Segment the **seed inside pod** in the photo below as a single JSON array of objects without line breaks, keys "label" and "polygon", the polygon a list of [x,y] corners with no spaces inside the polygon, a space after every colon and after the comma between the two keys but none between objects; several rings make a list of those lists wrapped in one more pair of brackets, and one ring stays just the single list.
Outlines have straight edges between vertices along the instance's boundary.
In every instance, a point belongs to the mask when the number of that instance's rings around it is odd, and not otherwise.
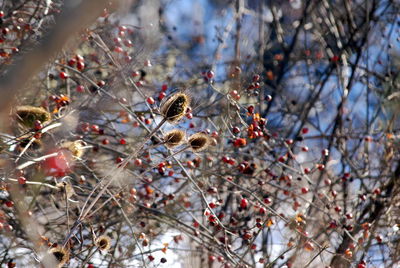
[{"label": "seed inside pod", "polygon": [[96,240],[96,245],[99,249],[103,251],[107,251],[111,246],[111,238],[109,236],[103,235],[101,236],[99,236]]},{"label": "seed inside pod", "polygon": [[180,144],[181,144],[185,137],[185,133],[183,131],[176,129],[173,130],[169,132],[164,136],[164,140],[165,144],[168,148],[171,148],[179,145]]},{"label": "seed inside pod", "polygon": [[55,258],[57,262],[57,267],[61,267],[67,262],[69,258],[69,254],[67,250],[65,248],[59,247],[55,247],[51,249],[50,252]]},{"label": "seed inside pod", "polygon": [[199,152],[204,150],[209,146],[210,142],[209,138],[206,134],[199,132],[200,133],[193,134],[193,135],[189,137],[189,144],[191,148],[194,152]]},{"label": "seed inside pod", "polygon": [[16,114],[18,122],[27,127],[32,128],[34,127],[35,123],[38,119],[41,123],[45,123],[51,119],[51,117],[50,113],[45,110],[45,109],[41,107],[27,106],[18,106],[16,109]]},{"label": "seed inside pod", "polygon": [[188,96],[186,94],[182,93],[176,93],[169,98],[161,105],[160,110],[162,114],[166,120],[172,123],[179,121],[185,114],[187,109],[189,106],[190,100]]}]

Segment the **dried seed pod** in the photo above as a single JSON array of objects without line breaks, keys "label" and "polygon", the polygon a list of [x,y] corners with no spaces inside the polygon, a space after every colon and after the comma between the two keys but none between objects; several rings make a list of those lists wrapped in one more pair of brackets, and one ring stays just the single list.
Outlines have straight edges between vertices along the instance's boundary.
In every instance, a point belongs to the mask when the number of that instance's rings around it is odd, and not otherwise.
[{"label": "dried seed pod", "polygon": [[161,113],[168,122],[173,123],[177,122],[178,121],[185,115],[186,111],[189,106],[190,102],[190,98],[185,94],[180,92],[174,94],[170,97],[163,103],[161,104],[160,111]]},{"label": "dried seed pod", "polygon": [[75,140],[77,141],[68,141],[61,144],[61,147],[64,148],[68,149],[72,154],[74,156],[80,158],[82,157],[85,151],[85,147],[86,145],[83,141],[79,140]]},{"label": "dried seed pod", "polygon": [[194,152],[199,152],[204,150],[208,147],[210,143],[210,139],[209,138],[206,134],[200,132],[194,134],[189,137],[188,142],[191,148]]},{"label": "dried seed pod", "polygon": [[61,247],[55,247],[51,249],[50,250],[50,254],[52,254],[55,258],[57,262],[57,267],[61,267],[68,261],[69,257],[69,253],[65,248]]},{"label": "dried seed pod", "polygon": [[164,143],[168,148],[172,148],[181,144],[185,137],[185,133],[183,131],[176,129],[173,130],[165,134],[164,138]]},{"label": "dried seed pod", "polygon": [[45,110],[45,109],[41,107],[27,106],[18,106],[16,109],[16,116],[19,123],[29,128],[34,128],[35,122],[37,120],[41,122],[41,123],[45,123],[51,119],[51,117],[50,113]]},{"label": "dried seed pod", "polygon": [[107,251],[111,246],[111,238],[109,236],[103,235],[101,236],[100,236],[96,239],[95,244],[99,249],[103,251]]}]

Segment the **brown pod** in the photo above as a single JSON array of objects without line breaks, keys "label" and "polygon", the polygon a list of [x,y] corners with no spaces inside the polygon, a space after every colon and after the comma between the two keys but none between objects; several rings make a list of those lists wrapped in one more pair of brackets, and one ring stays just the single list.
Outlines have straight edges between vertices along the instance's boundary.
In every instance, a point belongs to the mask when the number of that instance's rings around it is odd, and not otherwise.
[{"label": "brown pod", "polygon": [[111,246],[111,238],[109,236],[103,235],[97,238],[95,243],[98,248],[103,251],[107,251]]},{"label": "brown pod", "polygon": [[65,248],[61,247],[55,247],[50,249],[50,254],[52,254],[55,258],[57,262],[57,267],[62,267],[69,259],[69,254],[67,250]]},{"label": "brown pod", "polygon": [[16,109],[16,116],[19,123],[29,128],[33,128],[36,120],[40,121],[41,123],[45,123],[51,119],[51,117],[50,113],[45,110],[45,109],[41,107],[27,106],[18,106]]},{"label": "brown pod", "polygon": [[180,92],[174,94],[170,97],[163,103],[161,104],[160,111],[163,116],[164,116],[165,120],[171,123],[175,123],[181,119],[185,114],[187,109],[189,106],[190,102],[190,98],[185,94]]},{"label": "brown pod", "polygon": [[189,137],[188,142],[191,148],[194,152],[199,152],[205,150],[210,144],[210,140],[208,136],[205,134],[200,132],[194,134]]},{"label": "brown pod", "polygon": [[168,148],[172,148],[181,144],[183,141],[185,137],[185,133],[183,131],[176,129],[173,130],[165,134],[164,138],[164,143]]}]

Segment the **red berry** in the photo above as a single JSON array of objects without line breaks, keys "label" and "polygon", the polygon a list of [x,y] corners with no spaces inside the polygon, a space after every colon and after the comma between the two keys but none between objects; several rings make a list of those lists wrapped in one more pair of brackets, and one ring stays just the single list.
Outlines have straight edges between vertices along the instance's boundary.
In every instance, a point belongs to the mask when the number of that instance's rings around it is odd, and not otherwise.
[{"label": "red berry", "polygon": [[79,61],[78,63],[77,61],[77,68],[79,71],[83,71],[85,67],[85,64],[83,62]]},{"label": "red berry", "polygon": [[375,237],[378,243],[382,243],[382,236],[380,235],[378,235]]},{"label": "red berry", "polygon": [[160,92],[158,98],[160,101],[166,97],[166,93],[164,92]]},{"label": "red berry", "polygon": [[241,198],[240,207],[243,209],[247,208],[248,204],[248,203],[247,199],[243,198],[242,200]]},{"label": "red berry", "polygon": [[234,144],[235,147],[241,147],[246,146],[247,142],[245,138],[239,138],[235,140],[233,144]]},{"label": "red berry", "polygon": [[254,83],[255,82],[256,82],[260,80],[260,75],[256,74],[257,75],[254,75],[252,79]]},{"label": "red berry", "polygon": [[35,120],[34,125],[34,129],[37,130],[41,130],[43,127],[42,123],[38,120]]},{"label": "red berry", "polygon": [[137,166],[141,166],[142,164],[142,160],[140,159],[135,159],[134,164]]},{"label": "red berry", "polygon": [[305,127],[304,128],[303,127],[301,131],[302,133],[303,134],[307,134],[309,131],[309,129]]},{"label": "red berry", "polygon": [[167,84],[163,84],[161,88],[162,91],[166,91],[168,89],[168,85]]},{"label": "red berry", "polygon": [[340,211],[341,213],[342,208],[340,206],[336,206],[334,209],[335,211],[339,213]]},{"label": "red berry", "polygon": [[316,167],[321,171],[325,169],[325,165],[323,164],[317,164]]},{"label": "red berry", "polygon": [[266,209],[263,207],[262,206],[259,210],[260,215],[261,214],[265,214],[266,213]]},{"label": "red berry", "polygon": [[148,104],[152,105],[156,102],[155,101],[152,97],[148,97],[146,101],[147,101]]},{"label": "red berry", "polygon": [[97,125],[91,125],[91,130],[94,132],[99,132],[99,126]]},{"label": "red berry", "polygon": [[308,193],[309,189],[307,187],[303,187],[302,189],[301,187],[301,192],[304,194]]},{"label": "red berry", "polygon": [[20,177],[18,178],[18,182],[21,186],[22,185],[26,184],[26,178],[24,177]]},{"label": "red berry", "polygon": [[108,145],[109,144],[109,140],[107,139],[103,139],[102,142],[103,145]]},{"label": "red berry", "polygon": [[125,31],[119,31],[118,34],[118,36],[123,37],[125,37],[126,34]]},{"label": "red berry", "polygon": [[62,72],[59,73],[59,77],[62,79],[67,79],[68,78],[68,74],[67,73],[62,71]]},{"label": "red berry", "polygon": [[119,46],[121,44],[122,40],[121,38],[117,37],[116,36],[113,40],[116,45]]},{"label": "red berry", "polygon": [[9,28],[5,27],[4,29],[3,27],[2,33],[5,35],[7,35],[9,32],[10,31]]},{"label": "red berry", "polygon": [[68,61],[68,65],[71,67],[74,67],[77,62],[77,60],[73,58]]},{"label": "red berry", "polygon": [[119,142],[121,145],[125,145],[127,143],[125,139],[123,138],[121,138]]},{"label": "red berry", "polygon": [[124,43],[125,46],[128,47],[132,47],[133,45],[131,41],[132,40],[125,40]]},{"label": "red berry", "polygon": [[337,63],[339,60],[339,56],[335,55],[332,57],[331,56],[331,60],[333,63]]},{"label": "red berry", "polygon": [[117,45],[114,49],[114,52],[118,53],[122,53],[123,51],[122,47],[118,46]]},{"label": "red berry", "polygon": [[79,62],[84,62],[84,57],[78,54],[75,56],[75,59]]},{"label": "red berry", "polygon": [[264,200],[263,200],[266,205],[267,203],[267,205],[271,203],[273,201],[271,199],[267,197],[268,198],[264,198]]},{"label": "red berry", "polygon": [[373,140],[371,136],[368,136],[364,138],[365,142],[372,142]]},{"label": "red berry", "polygon": [[236,134],[240,133],[240,129],[238,127],[234,127],[232,130],[233,133]]},{"label": "red berry", "polygon": [[14,202],[10,200],[9,200],[5,202],[5,205],[10,208],[14,206]]},{"label": "red berry", "polygon": [[140,75],[140,72],[139,71],[136,71],[132,72],[131,76],[134,77],[136,77]]},{"label": "red berry", "polygon": [[252,238],[252,234],[248,232],[246,232],[245,234],[244,232],[243,239],[248,240],[250,240]]},{"label": "red berry", "polygon": [[76,90],[77,92],[82,93],[86,90],[85,89],[83,85],[77,85]]},{"label": "red berry", "polygon": [[289,145],[292,145],[293,144],[293,140],[292,139],[289,139],[285,140],[285,143]]},{"label": "red berry", "polygon": [[304,152],[308,152],[309,150],[310,149],[306,146],[304,146],[300,149]]},{"label": "red berry", "polygon": [[105,81],[103,80],[101,80],[97,82],[97,86],[100,87],[100,88],[105,86]]}]

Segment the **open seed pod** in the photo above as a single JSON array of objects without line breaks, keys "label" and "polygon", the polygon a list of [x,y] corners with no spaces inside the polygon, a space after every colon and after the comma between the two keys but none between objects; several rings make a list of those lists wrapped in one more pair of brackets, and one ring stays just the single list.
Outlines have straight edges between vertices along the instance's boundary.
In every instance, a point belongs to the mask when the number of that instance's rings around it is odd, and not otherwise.
[{"label": "open seed pod", "polygon": [[178,121],[185,115],[186,111],[190,104],[190,99],[187,94],[179,92],[178,92],[169,97],[166,101],[161,104],[160,111],[161,113],[167,121],[171,123],[175,123]]},{"label": "open seed pod", "polygon": [[41,107],[27,106],[18,106],[16,109],[16,115],[18,122],[24,126],[29,128],[33,128],[36,120],[40,121],[41,123],[45,123],[51,119],[51,117],[50,113],[45,110],[45,109]]},{"label": "open seed pod", "polygon": [[50,250],[50,254],[52,254],[55,258],[57,262],[57,267],[62,267],[69,259],[69,254],[67,250],[65,248],[61,247],[55,247],[51,249]]},{"label": "open seed pod", "polygon": [[100,236],[96,239],[95,243],[98,248],[103,251],[107,251],[111,246],[111,238],[109,236],[103,235],[101,236]]},{"label": "open seed pod", "polygon": [[205,150],[210,144],[210,140],[208,136],[206,134],[199,132],[200,133],[196,133],[190,136],[188,140],[189,145],[194,152],[199,152]]},{"label": "open seed pod", "polygon": [[171,131],[165,134],[165,135],[163,138],[165,146],[169,147],[167,148],[172,148],[181,144],[185,138],[185,132],[177,129],[175,129]]}]

